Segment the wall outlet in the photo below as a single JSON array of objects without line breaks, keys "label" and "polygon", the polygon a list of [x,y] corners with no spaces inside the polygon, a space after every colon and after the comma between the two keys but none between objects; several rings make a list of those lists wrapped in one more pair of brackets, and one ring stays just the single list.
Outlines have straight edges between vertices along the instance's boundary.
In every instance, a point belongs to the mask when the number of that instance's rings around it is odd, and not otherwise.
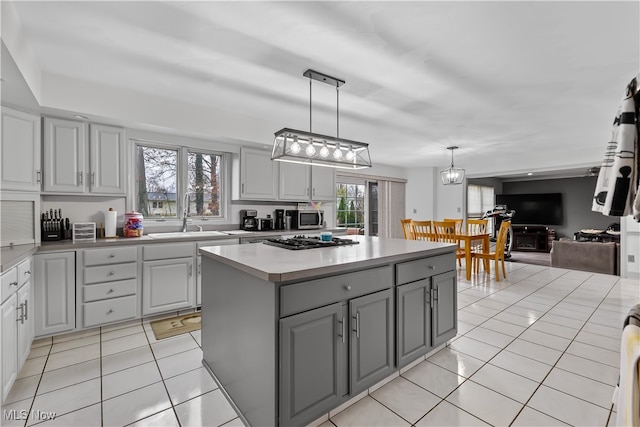
[{"label": "wall outlet", "polygon": [[461,207],[457,207],[457,212],[460,213],[461,213]]},{"label": "wall outlet", "polygon": [[628,262],[630,263],[635,262],[635,256],[633,255],[628,255]]},{"label": "wall outlet", "polygon": [[414,208],[413,211],[414,215],[415,214],[417,213],[417,209]]}]

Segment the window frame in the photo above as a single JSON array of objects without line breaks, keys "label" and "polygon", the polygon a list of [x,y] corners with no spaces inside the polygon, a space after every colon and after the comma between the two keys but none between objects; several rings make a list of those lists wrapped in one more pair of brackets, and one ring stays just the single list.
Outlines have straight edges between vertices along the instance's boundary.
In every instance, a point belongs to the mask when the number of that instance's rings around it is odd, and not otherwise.
[{"label": "window frame", "polygon": [[188,188],[188,153],[197,153],[220,156],[220,184],[219,189],[220,215],[205,217],[190,216],[192,224],[204,225],[208,223],[228,223],[230,219],[231,202],[230,197],[231,189],[229,188],[230,178],[229,174],[231,169],[230,164],[233,153],[219,150],[204,149],[194,145],[183,145],[176,143],[169,143],[134,137],[129,139],[131,158],[129,163],[131,172],[129,181],[128,202],[129,212],[138,210],[137,201],[138,191],[136,183],[138,146],[140,146],[177,151],[178,155],[177,161],[176,184],[176,216],[155,218],[151,217],[144,217],[143,223],[159,227],[168,226],[174,227],[182,223],[184,210],[183,199],[185,192]]}]

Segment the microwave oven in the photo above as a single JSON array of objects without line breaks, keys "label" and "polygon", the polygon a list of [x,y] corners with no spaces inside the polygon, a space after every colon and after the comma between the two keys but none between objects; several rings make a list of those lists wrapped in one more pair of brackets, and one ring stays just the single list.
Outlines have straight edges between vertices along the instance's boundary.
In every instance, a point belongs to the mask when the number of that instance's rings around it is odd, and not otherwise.
[{"label": "microwave oven", "polygon": [[291,228],[294,229],[304,230],[309,229],[318,229],[323,228],[324,222],[324,210],[312,210],[298,210],[286,211],[286,216],[291,216]]}]

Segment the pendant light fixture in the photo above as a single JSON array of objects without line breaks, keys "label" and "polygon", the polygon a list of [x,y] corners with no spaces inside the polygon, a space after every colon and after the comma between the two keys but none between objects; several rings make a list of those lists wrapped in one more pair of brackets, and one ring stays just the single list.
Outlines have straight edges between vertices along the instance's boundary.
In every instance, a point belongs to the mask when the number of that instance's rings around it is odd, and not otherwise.
[{"label": "pendant light fixture", "polygon": [[[347,169],[361,169],[371,167],[371,162],[369,153],[368,144],[351,140],[339,138],[339,88],[346,81],[309,69],[302,74],[309,79],[309,132],[288,128],[284,128],[275,133],[271,159],[278,161],[297,163]],[[312,132],[312,83],[313,79],[336,87],[336,136],[333,137]]]},{"label": "pendant light fixture", "polygon": [[460,147],[455,146],[451,146],[446,148],[451,151],[451,167],[440,172],[443,185],[456,185],[462,183],[465,175],[465,170],[463,169],[454,167],[453,152]]}]

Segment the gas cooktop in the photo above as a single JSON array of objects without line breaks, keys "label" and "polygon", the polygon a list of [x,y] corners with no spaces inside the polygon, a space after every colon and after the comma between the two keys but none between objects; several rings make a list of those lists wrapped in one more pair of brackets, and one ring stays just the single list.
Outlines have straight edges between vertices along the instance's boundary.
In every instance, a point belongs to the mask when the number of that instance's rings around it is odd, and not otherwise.
[{"label": "gas cooktop", "polygon": [[262,242],[265,244],[291,250],[300,250],[317,248],[321,248],[341,246],[346,246],[360,243],[350,239],[333,238],[329,241],[323,241],[318,237],[309,237],[302,235],[287,239],[278,238],[268,239]]}]

